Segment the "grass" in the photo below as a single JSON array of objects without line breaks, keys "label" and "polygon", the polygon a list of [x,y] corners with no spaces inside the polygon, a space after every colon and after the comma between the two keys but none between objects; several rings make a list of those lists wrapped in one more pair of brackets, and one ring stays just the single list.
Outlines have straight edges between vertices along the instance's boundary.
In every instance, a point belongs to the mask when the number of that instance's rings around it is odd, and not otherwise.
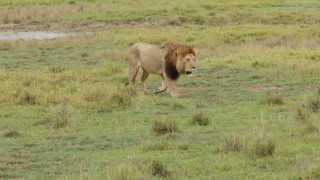
[{"label": "grass", "polygon": [[242,150],[244,145],[243,146],[243,141],[239,135],[234,133],[233,131],[232,133],[228,134],[225,139],[226,141],[226,150],[229,151],[233,151],[237,152]]},{"label": "grass", "polygon": [[273,91],[268,91],[261,97],[260,102],[260,104],[268,104],[283,105],[284,103],[283,97],[278,93]]},{"label": "grass", "polygon": [[15,129],[11,129],[7,131],[4,135],[4,137],[15,137],[20,136],[20,133]]},{"label": "grass", "polygon": [[159,160],[154,160],[152,164],[152,174],[153,176],[166,177],[170,174],[169,173],[164,164]]},{"label": "grass", "polygon": [[[162,178],[177,179],[317,179],[319,175],[319,113],[320,49],[319,2],[315,0],[270,1],[250,0],[209,2],[204,0],[196,1],[147,1],[141,6],[142,1],[120,1],[98,0],[91,1],[47,0],[5,0],[0,2],[0,29],[17,31],[38,30],[80,33],[75,37],[47,40],[32,40],[0,41],[0,179],[158,179]],[[174,99],[167,93],[154,95],[152,91],[161,85],[161,77],[150,75],[146,83],[149,90],[147,94],[139,93],[140,71],[135,89],[124,86],[128,79],[127,49],[134,43],[140,41],[159,44],[167,40],[174,40],[194,47],[198,50],[197,71],[192,77],[183,76],[175,83],[181,95],[180,99]],[[90,36],[80,32],[93,32]]]},{"label": "grass", "polygon": [[167,133],[172,133],[178,131],[177,124],[176,122],[172,120],[168,120],[164,121],[155,120],[153,124],[153,130],[155,131],[157,135],[161,135]]},{"label": "grass", "polygon": [[191,124],[196,125],[205,126],[209,125],[210,122],[209,119],[208,115],[205,112],[199,111],[193,114]]}]

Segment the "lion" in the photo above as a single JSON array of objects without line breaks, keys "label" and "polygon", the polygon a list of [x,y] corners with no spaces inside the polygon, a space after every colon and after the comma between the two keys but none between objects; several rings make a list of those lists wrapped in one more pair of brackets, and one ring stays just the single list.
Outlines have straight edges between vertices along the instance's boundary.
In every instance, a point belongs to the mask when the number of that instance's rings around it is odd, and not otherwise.
[{"label": "lion", "polygon": [[162,79],[162,86],[156,89],[154,92],[156,94],[167,91],[172,95],[170,96],[176,97],[176,98],[180,96],[175,87],[174,82],[179,78],[181,74],[185,74],[189,76],[196,71],[196,58],[197,52],[194,48],[171,41],[167,41],[160,46],[152,44],[144,43],[137,43],[131,46],[129,50],[130,76],[129,81],[129,85],[133,86],[140,66],[142,67],[143,71],[141,78],[141,90],[146,93],[147,91],[146,83],[145,82],[150,73],[153,74],[160,75]]}]

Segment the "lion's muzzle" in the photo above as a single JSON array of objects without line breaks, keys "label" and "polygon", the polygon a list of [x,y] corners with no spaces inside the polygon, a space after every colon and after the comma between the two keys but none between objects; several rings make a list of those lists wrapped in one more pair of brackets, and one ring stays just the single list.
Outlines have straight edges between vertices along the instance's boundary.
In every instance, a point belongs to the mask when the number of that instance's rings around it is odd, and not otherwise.
[{"label": "lion's muzzle", "polygon": [[193,75],[192,74],[192,71],[186,71],[186,75],[189,76]]}]

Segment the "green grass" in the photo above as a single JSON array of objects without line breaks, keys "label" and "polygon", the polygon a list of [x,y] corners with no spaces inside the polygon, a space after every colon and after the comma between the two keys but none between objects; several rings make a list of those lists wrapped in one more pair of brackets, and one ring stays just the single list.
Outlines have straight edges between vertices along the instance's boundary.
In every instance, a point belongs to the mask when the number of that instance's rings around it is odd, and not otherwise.
[{"label": "green grass", "polygon": [[[292,1],[199,1],[113,1],[91,0],[76,1],[20,0],[5,0],[0,2],[0,25],[8,26],[15,21],[17,26],[23,30],[38,24],[51,24],[48,30],[71,31],[95,31],[92,35],[50,40],[0,41],[0,179],[18,178],[27,179],[158,179],[162,178],[187,179],[319,179],[319,116],[320,48],[319,2],[314,0]],[[175,83],[182,97],[176,100],[167,93],[154,95],[152,91],[161,85],[161,78],[153,75],[147,79],[148,94],[139,93],[139,75],[134,89],[123,86],[128,80],[127,50],[133,43],[141,41],[159,44],[167,40],[175,40],[194,47],[198,50],[197,71],[192,77],[183,76]],[[104,23],[101,29],[89,29],[89,24]],[[202,118],[194,118],[197,112],[205,113]],[[59,25],[70,20],[72,27]],[[204,126],[194,124],[205,121]]]}]

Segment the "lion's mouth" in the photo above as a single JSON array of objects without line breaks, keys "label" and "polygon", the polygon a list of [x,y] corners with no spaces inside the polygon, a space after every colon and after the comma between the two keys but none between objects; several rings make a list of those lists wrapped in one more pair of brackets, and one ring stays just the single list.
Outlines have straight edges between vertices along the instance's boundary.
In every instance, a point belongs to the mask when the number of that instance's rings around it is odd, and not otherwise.
[{"label": "lion's mouth", "polygon": [[192,76],[192,71],[186,71],[186,75],[188,76]]}]

